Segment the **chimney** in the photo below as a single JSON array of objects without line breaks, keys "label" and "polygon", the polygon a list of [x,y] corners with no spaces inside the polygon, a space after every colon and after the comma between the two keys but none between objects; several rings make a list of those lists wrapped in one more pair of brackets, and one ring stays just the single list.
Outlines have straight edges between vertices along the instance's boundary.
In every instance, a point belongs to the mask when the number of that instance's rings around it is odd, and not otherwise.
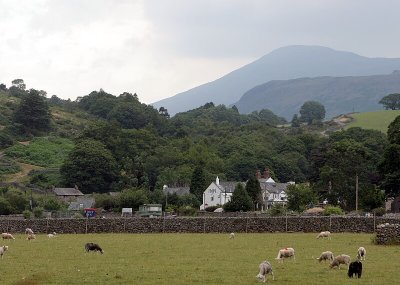
[{"label": "chimney", "polygon": [[216,185],[219,185],[219,179],[217,175],[216,180]]},{"label": "chimney", "polygon": [[163,190],[164,190],[169,187],[167,185],[163,185]]},{"label": "chimney", "polygon": [[260,170],[257,170],[256,174],[256,178],[259,179],[261,179],[261,174]]}]

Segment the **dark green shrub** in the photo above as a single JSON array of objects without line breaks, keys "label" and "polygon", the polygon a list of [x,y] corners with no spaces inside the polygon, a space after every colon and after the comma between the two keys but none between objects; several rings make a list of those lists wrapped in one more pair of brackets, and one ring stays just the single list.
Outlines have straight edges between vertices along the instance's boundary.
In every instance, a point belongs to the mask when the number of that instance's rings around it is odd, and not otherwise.
[{"label": "dark green shrub", "polygon": [[382,215],[386,214],[386,209],[382,207],[378,208],[376,208],[371,211],[377,216],[384,216]]},{"label": "dark green shrub", "polygon": [[340,207],[336,206],[327,206],[324,210],[324,215],[343,215],[345,214],[343,210]]},{"label": "dark green shrub", "polygon": [[24,218],[27,219],[31,219],[33,215],[33,214],[32,212],[28,210],[24,210],[22,213]]},{"label": "dark green shrub", "polygon": [[280,216],[285,214],[287,210],[282,204],[275,204],[269,209],[268,210],[268,214],[272,216]]},{"label": "dark green shrub", "polygon": [[44,209],[41,207],[37,207],[33,209],[33,213],[35,218],[42,218],[43,216]]}]

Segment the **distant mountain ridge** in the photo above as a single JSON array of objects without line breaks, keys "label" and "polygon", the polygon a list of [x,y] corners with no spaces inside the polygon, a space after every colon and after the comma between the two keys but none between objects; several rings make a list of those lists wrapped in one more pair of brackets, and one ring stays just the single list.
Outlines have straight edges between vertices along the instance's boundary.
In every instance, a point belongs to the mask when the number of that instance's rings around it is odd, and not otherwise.
[{"label": "distant mountain ridge", "polygon": [[325,106],[327,119],[331,118],[340,114],[356,112],[365,112],[378,110],[384,107],[378,103],[382,97],[391,93],[400,93],[400,72],[396,71],[387,75],[356,76],[304,78],[289,80],[272,81],[258,86],[245,93],[235,105],[241,113],[249,113],[263,109],[270,109],[277,115],[284,117],[289,120],[299,111],[304,102],[312,100],[320,102]]},{"label": "distant mountain ridge", "polygon": [[395,70],[400,70],[400,58],[370,58],[361,56],[350,52],[338,51],[326,47],[316,46],[302,46],[298,45],[279,48],[251,63],[231,72],[224,76],[214,81],[199,86],[171,97],[156,102],[152,104],[155,108],[166,107],[171,115],[184,111],[196,108],[208,102],[214,102],[215,105],[222,104],[229,106],[238,101],[243,94],[254,87],[258,85],[266,83],[272,80],[285,80],[298,78],[324,76],[358,76],[382,74],[388,74]]}]

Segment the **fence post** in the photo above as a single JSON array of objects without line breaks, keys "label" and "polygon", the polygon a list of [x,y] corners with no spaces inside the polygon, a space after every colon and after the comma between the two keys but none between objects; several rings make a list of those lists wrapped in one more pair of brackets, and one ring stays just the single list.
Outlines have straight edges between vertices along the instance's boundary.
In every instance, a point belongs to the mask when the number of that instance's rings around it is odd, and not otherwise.
[{"label": "fence post", "polygon": [[86,230],[85,231],[86,235],[88,232],[88,218],[86,218],[85,222],[85,226]]},{"label": "fence post", "polygon": [[374,234],[376,231],[376,215],[374,212],[373,216],[373,220],[374,222],[373,221],[374,229]]},{"label": "fence post", "polygon": [[285,232],[289,231],[288,230],[288,218],[287,213],[286,211],[285,222]]},{"label": "fence post", "polygon": [[248,232],[248,223],[249,219],[247,215],[246,217],[246,227],[245,230],[247,234]]},{"label": "fence post", "polygon": [[166,232],[165,231],[165,215],[161,218],[163,218],[163,222],[162,233]]},{"label": "fence post", "polygon": [[124,217],[123,230],[124,228],[124,233],[126,233],[126,220]]},{"label": "fence post", "polygon": [[332,231],[332,227],[331,229],[332,225],[332,216],[329,216],[329,230]]},{"label": "fence post", "polygon": [[205,233],[206,223],[206,217],[204,217],[203,229],[203,233]]}]

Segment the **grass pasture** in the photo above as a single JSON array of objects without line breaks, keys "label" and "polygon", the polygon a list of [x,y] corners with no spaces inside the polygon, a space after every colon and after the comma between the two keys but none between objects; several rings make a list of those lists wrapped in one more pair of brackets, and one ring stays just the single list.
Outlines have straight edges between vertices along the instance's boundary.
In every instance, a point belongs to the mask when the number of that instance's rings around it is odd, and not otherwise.
[{"label": "grass pasture", "polygon": [[384,110],[380,111],[368,112],[358,113],[354,113],[350,115],[355,120],[344,127],[347,129],[353,127],[360,127],[364,129],[371,129],[380,131],[386,134],[387,133],[387,129],[389,125],[396,117],[400,115],[400,110]]},{"label": "grass pasture", "polygon": [[[261,261],[267,259],[272,263],[275,275],[275,282],[269,275],[267,283],[291,285],[306,284],[364,284],[397,284],[400,279],[399,260],[400,246],[376,246],[371,243],[372,234],[333,234],[332,240],[316,240],[316,234],[295,233],[279,234],[245,234],[237,233],[235,240],[230,240],[227,234],[111,234],[61,235],[57,238],[49,239],[44,235],[38,235],[36,240],[28,242],[23,235],[16,235],[16,241],[0,241],[0,245],[9,244],[9,250],[0,262],[0,284],[30,285],[49,284],[169,284],[259,284],[255,277],[258,272],[258,266]],[[349,254],[354,259],[359,245],[367,248],[366,260],[363,264],[364,270],[361,280],[347,278],[347,268],[343,266],[341,270],[328,268],[328,263],[318,263],[315,259],[322,251],[331,250],[336,255],[343,253]],[[289,260],[280,265],[275,259],[279,249],[284,247],[294,247],[296,251],[296,261]],[[104,255],[93,253],[85,254],[84,249],[85,242],[97,242],[105,251]]]}]

